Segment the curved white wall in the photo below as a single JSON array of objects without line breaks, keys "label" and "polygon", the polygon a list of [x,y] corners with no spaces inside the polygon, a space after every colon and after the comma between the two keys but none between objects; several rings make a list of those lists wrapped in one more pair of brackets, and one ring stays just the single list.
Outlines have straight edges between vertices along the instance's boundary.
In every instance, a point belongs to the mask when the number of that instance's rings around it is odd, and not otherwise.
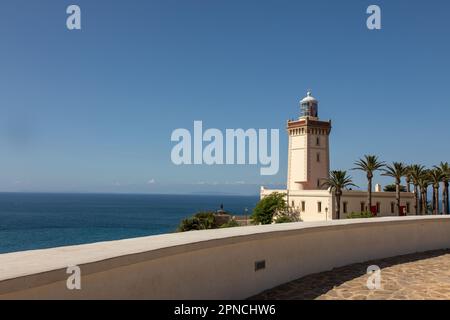
[{"label": "curved white wall", "polygon": [[[163,235],[150,237],[0,255],[0,299],[203,299],[237,299],[246,298],[262,291],[309,274],[323,271],[357,262],[363,262],[368,260],[436,249],[450,248],[450,217],[436,216],[421,217],[383,218],[247,227]],[[80,265],[82,274],[82,290],[69,291],[66,287],[66,268],[71,265]],[[255,272],[255,261],[266,260],[266,269]]]}]

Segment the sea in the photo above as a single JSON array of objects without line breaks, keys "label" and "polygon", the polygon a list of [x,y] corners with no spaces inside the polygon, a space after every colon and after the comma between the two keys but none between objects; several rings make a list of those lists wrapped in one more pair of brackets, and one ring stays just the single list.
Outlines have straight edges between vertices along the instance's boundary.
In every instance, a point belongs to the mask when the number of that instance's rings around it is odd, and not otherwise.
[{"label": "sea", "polygon": [[204,195],[159,195],[137,194],[63,194],[35,193],[0,193],[0,254],[13,252],[115,240],[176,232],[177,227],[182,219],[186,218],[200,211],[209,211],[218,210],[222,204],[225,210],[236,215],[250,214],[258,201],[258,196]]}]

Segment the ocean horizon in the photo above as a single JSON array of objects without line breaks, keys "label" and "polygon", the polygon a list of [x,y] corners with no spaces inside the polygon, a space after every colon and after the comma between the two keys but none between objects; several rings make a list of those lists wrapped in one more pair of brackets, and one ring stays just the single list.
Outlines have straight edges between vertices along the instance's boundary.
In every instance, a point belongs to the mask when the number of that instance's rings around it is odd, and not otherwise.
[{"label": "ocean horizon", "polygon": [[2,192],[0,196],[0,254],[20,251],[40,249],[140,237],[175,232],[180,221],[200,211],[215,211],[223,204],[225,210],[233,214],[238,215],[250,214],[258,201],[258,196],[222,194],[138,194],[84,193],[28,193]]}]

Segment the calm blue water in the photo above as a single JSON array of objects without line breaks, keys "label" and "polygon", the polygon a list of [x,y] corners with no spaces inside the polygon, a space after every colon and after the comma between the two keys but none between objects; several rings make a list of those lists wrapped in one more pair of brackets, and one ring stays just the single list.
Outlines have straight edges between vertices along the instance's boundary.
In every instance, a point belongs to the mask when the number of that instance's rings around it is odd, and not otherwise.
[{"label": "calm blue water", "polygon": [[244,213],[246,206],[251,213],[259,198],[255,196],[235,196],[171,195],[120,195],[98,194],[40,194],[18,193],[0,193],[0,253],[28,250],[120,239],[174,232],[182,219],[202,210],[217,210],[222,202],[224,209],[239,215]]}]

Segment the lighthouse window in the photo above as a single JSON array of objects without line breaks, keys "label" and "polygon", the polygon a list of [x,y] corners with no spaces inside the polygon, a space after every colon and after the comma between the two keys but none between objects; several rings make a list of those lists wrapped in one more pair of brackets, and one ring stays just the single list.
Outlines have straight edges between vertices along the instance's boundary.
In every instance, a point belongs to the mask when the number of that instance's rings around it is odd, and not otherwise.
[{"label": "lighthouse window", "polygon": [[316,139],[316,145],[319,146],[320,146],[320,139],[318,136]]},{"label": "lighthouse window", "polygon": [[317,162],[320,162],[320,153],[318,153],[317,152],[316,157]]}]

